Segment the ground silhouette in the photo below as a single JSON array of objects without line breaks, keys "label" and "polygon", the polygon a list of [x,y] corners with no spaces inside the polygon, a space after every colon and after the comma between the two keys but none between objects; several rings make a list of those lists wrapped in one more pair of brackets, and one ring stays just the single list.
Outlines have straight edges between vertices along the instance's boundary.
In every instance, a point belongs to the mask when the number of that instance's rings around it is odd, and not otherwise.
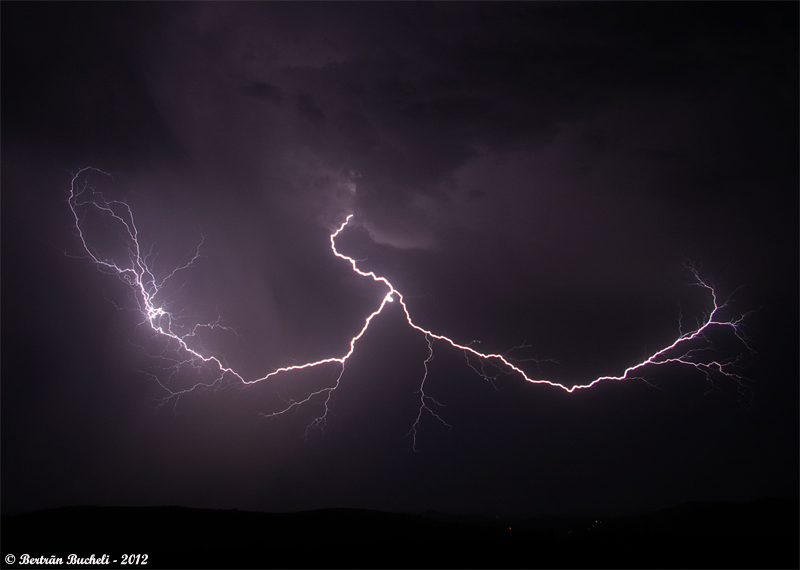
[{"label": "ground silhouette", "polygon": [[797,568],[800,564],[797,500],[769,499],[745,503],[690,503],[638,516],[610,518],[500,517],[456,516],[440,513],[404,514],[355,509],[330,509],[293,513],[264,513],[230,510],[206,510],[172,506],[152,507],[70,507],[2,517],[2,555],[16,555],[17,563],[9,565],[4,559],[2,567],[18,567],[20,555],[67,557],[73,553],[81,557],[109,555],[110,567],[120,567],[123,554],[148,554],[146,568],[359,567],[384,568],[400,567],[469,568],[527,567],[658,568]]}]

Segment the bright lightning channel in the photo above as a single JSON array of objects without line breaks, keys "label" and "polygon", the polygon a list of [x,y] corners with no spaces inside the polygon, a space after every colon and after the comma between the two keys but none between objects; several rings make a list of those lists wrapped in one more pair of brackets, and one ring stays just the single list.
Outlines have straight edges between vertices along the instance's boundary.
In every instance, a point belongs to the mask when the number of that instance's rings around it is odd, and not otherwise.
[{"label": "bright lightning channel", "polygon": [[[419,410],[409,433],[415,451],[421,420],[426,413],[446,426],[451,427],[431,406],[441,404],[425,392],[429,364],[433,358],[434,342],[441,341],[462,352],[471,368],[486,380],[494,380],[486,371],[486,366],[495,367],[499,372],[516,375],[529,384],[543,384],[571,393],[590,388],[601,382],[636,379],[648,382],[642,373],[646,368],[670,365],[683,365],[703,373],[709,382],[719,376],[735,381],[741,391],[745,386],[743,377],[736,373],[736,359],[718,359],[710,356],[716,353],[707,335],[713,329],[726,329],[746,348],[752,352],[742,331],[742,323],[747,314],[727,318],[723,316],[729,300],[721,301],[715,290],[693,267],[689,267],[697,285],[710,297],[712,309],[691,331],[680,332],[674,341],[641,361],[627,367],[621,374],[600,376],[585,383],[569,386],[552,380],[533,377],[520,368],[506,355],[482,352],[470,346],[475,343],[462,344],[446,336],[437,334],[415,323],[402,294],[384,277],[359,269],[357,260],[340,252],[336,246],[336,239],[350,223],[351,213],[330,236],[330,247],[333,255],[347,262],[355,273],[383,285],[387,289],[378,307],[366,317],[359,331],[349,341],[349,348],[344,354],[301,364],[281,367],[259,378],[246,379],[216,356],[206,355],[189,345],[189,340],[197,334],[199,328],[225,328],[217,321],[195,326],[184,332],[175,323],[179,320],[159,300],[159,294],[166,283],[179,272],[193,265],[200,256],[201,241],[191,259],[174,269],[161,279],[156,278],[147,255],[143,254],[133,213],[126,202],[106,199],[88,180],[92,174],[111,176],[94,167],[80,169],[72,178],[68,202],[74,218],[75,227],[85,252],[99,269],[116,275],[132,288],[145,321],[155,334],[174,344],[176,354],[182,355],[172,367],[174,371],[187,364],[197,368],[204,366],[214,371],[212,382],[199,382],[184,390],[173,390],[156,377],[158,382],[168,394],[163,400],[176,402],[180,397],[199,389],[219,387],[226,377],[245,385],[259,384],[281,374],[328,365],[337,365],[338,371],[334,384],[312,392],[302,399],[285,401],[285,405],[277,411],[263,415],[267,417],[278,416],[316,399],[323,400],[325,412],[312,421],[307,430],[326,425],[331,396],[341,383],[347,362],[354,353],[358,342],[367,332],[374,319],[380,315],[389,303],[397,302],[402,308],[407,324],[424,336],[429,352],[423,363],[424,372],[419,387]],[[87,237],[84,225],[89,210],[105,217],[125,243],[127,258],[125,264],[104,257]],[[480,369],[470,361],[470,356],[480,361]]]}]

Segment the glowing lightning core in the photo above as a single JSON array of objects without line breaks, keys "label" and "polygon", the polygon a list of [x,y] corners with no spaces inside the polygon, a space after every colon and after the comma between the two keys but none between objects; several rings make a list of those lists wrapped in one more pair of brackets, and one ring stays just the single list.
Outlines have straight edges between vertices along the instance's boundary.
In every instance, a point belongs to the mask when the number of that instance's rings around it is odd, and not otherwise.
[{"label": "glowing lightning core", "polygon": [[[256,384],[281,374],[335,363],[339,369],[334,385],[311,392],[304,399],[287,401],[283,408],[265,416],[277,416],[319,397],[323,397],[325,412],[313,421],[309,428],[325,424],[331,395],[340,385],[348,359],[353,355],[357,343],[366,333],[371,323],[389,303],[398,302],[410,327],[422,333],[428,345],[428,355],[424,362],[424,372],[418,392],[420,399],[419,411],[410,432],[415,449],[419,424],[425,412],[450,427],[428,404],[439,403],[424,392],[428,373],[428,363],[433,359],[433,341],[441,341],[464,353],[471,368],[486,379],[491,379],[482,367],[481,371],[469,362],[470,356],[505,373],[514,373],[530,384],[545,384],[571,393],[592,387],[600,382],[645,378],[639,375],[644,368],[675,364],[691,367],[703,373],[709,381],[717,374],[733,380],[742,388],[744,379],[735,372],[735,361],[711,358],[712,351],[707,335],[712,328],[726,329],[749,350],[740,326],[746,315],[727,318],[721,316],[728,302],[719,300],[716,291],[690,267],[698,286],[705,290],[710,297],[713,307],[704,319],[691,331],[680,333],[673,342],[639,362],[629,366],[619,375],[600,376],[586,383],[569,386],[551,380],[531,377],[504,355],[482,352],[424,328],[414,322],[402,294],[384,277],[359,269],[357,260],[342,253],[336,248],[336,239],[349,224],[352,214],[330,235],[331,253],[350,264],[354,272],[383,285],[387,290],[378,307],[366,317],[362,327],[349,341],[349,349],[342,356],[330,357],[307,363],[278,368],[262,377],[248,380],[214,356],[207,356],[189,344],[199,327],[224,328],[217,322],[195,326],[185,330],[176,325],[177,319],[159,300],[159,294],[167,281],[180,271],[191,266],[200,257],[200,245],[189,261],[177,267],[159,281],[155,276],[146,256],[142,252],[132,210],[125,201],[107,201],[102,193],[89,183],[91,173],[109,175],[89,166],[73,176],[68,200],[78,234],[85,251],[98,268],[117,275],[132,288],[145,321],[154,333],[175,344],[177,354],[182,355],[172,369],[188,364],[197,368],[203,366],[215,371],[212,382],[199,382],[184,390],[173,390],[156,378],[168,394],[164,401],[172,400],[197,389],[219,386],[226,377],[245,385]],[[89,213],[97,215],[121,237],[127,260],[122,263],[101,255],[84,228]]]}]

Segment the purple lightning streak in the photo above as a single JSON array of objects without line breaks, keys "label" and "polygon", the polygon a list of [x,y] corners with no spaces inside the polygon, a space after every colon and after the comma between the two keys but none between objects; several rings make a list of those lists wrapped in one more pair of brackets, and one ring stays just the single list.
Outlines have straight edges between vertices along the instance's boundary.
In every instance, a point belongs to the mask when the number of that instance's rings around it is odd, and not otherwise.
[{"label": "purple lightning streak", "polygon": [[[73,175],[68,201],[83,248],[99,269],[116,275],[132,288],[144,321],[156,335],[172,343],[177,355],[170,367],[173,375],[183,366],[211,369],[213,378],[210,382],[198,382],[185,390],[173,390],[156,377],[156,381],[168,392],[162,403],[172,400],[175,405],[181,396],[198,389],[219,387],[225,378],[244,385],[257,384],[281,374],[335,364],[339,372],[332,385],[313,391],[300,400],[285,400],[282,409],[262,416],[269,417],[277,416],[322,397],[325,412],[316,418],[306,429],[326,426],[331,395],[339,387],[345,372],[347,362],[354,353],[358,342],[367,332],[374,319],[381,314],[388,304],[397,301],[402,308],[408,325],[423,334],[429,352],[423,363],[423,375],[419,387],[419,410],[410,431],[415,451],[421,420],[425,412],[448,428],[452,427],[431,406],[444,406],[425,392],[430,363],[433,359],[435,341],[441,341],[464,353],[469,368],[491,383],[501,374],[516,374],[529,384],[544,384],[571,393],[590,388],[603,381],[646,380],[642,373],[647,368],[674,365],[690,367],[705,375],[708,381],[720,376],[736,382],[742,391],[745,379],[736,372],[736,359],[714,359],[715,350],[708,334],[714,329],[728,330],[746,349],[752,351],[742,330],[742,323],[747,314],[724,318],[729,300],[720,301],[715,290],[693,267],[689,267],[697,285],[710,296],[712,308],[690,331],[680,332],[673,342],[639,362],[629,366],[619,375],[600,376],[582,384],[568,385],[547,379],[532,377],[513,362],[519,362],[506,354],[484,353],[472,347],[477,341],[464,344],[426,329],[414,322],[402,294],[384,277],[359,269],[357,260],[340,252],[336,246],[336,239],[351,222],[352,214],[329,236],[332,254],[349,263],[353,272],[383,285],[387,290],[376,309],[366,317],[362,327],[349,341],[349,349],[341,356],[278,368],[259,378],[247,380],[216,356],[204,354],[189,344],[201,329],[225,328],[218,321],[186,327],[178,325],[179,318],[171,313],[161,295],[164,285],[178,273],[192,266],[201,256],[202,238],[193,256],[159,280],[141,248],[133,213],[126,202],[109,200],[89,182],[92,174],[111,176],[91,166]],[[126,262],[120,263],[102,255],[87,236],[84,228],[87,217],[92,213],[100,216],[122,241]],[[498,372],[493,376],[487,372],[487,366]]]}]

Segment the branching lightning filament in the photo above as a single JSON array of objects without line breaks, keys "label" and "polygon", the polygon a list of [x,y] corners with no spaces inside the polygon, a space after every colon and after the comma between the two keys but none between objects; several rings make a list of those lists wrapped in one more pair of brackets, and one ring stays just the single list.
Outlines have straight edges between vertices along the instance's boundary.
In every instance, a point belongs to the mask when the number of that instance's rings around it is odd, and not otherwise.
[{"label": "branching lightning filament", "polygon": [[[378,306],[366,317],[360,329],[349,341],[349,348],[344,354],[278,368],[259,378],[247,379],[217,356],[206,354],[192,342],[200,328],[224,328],[218,321],[186,327],[178,326],[179,317],[171,312],[160,294],[167,283],[177,274],[193,265],[201,256],[202,238],[192,258],[172,270],[163,278],[156,278],[149,253],[143,253],[133,213],[126,202],[109,200],[90,183],[94,176],[111,176],[95,168],[87,167],[73,176],[68,200],[77,233],[86,254],[99,269],[117,276],[131,287],[146,325],[169,344],[174,355],[171,370],[188,365],[211,373],[211,381],[198,381],[186,389],[176,390],[160,379],[155,378],[167,393],[163,401],[176,403],[180,397],[196,390],[216,387],[227,381],[248,385],[262,383],[276,376],[323,366],[334,366],[337,371],[332,385],[309,393],[300,400],[285,400],[283,406],[265,416],[278,416],[312,401],[323,402],[324,412],[315,419],[307,429],[326,425],[331,396],[343,379],[347,363],[371,325],[389,303],[399,303],[409,327],[419,332],[427,343],[428,353],[422,364],[422,376],[417,393],[419,397],[418,413],[409,432],[415,449],[422,416],[427,414],[449,428],[441,412],[442,404],[426,393],[429,365],[434,356],[434,343],[443,343],[463,353],[469,366],[480,376],[490,381],[500,374],[511,374],[530,384],[542,384],[571,393],[590,388],[602,382],[638,379],[646,382],[645,372],[649,368],[670,365],[690,367],[701,373],[710,381],[719,376],[733,381],[742,389],[745,379],[737,373],[736,358],[718,359],[708,335],[714,328],[726,331],[746,349],[750,350],[741,326],[746,314],[726,318],[728,302],[720,300],[714,288],[691,267],[695,282],[711,300],[711,311],[690,330],[679,332],[674,341],[639,362],[630,365],[617,375],[600,376],[581,384],[569,385],[532,375],[518,366],[521,362],[502,354],[484,353],[473,347],[474,342],[464,344],[426,329],[414,322],[403,295],[384,277],[359,269],[357,260],[339,251],[336,244],[337,237],[349,226],[352,215],[348,216],[330,236],[331,253],[350,265],[352,271],[383,286],[386,290]],[[113,255],[100,253],[99,245],[87,236],[86,221],[89,215],[101,220],[120,237]],[[498,371],[491,377],[486,369]]]}]

